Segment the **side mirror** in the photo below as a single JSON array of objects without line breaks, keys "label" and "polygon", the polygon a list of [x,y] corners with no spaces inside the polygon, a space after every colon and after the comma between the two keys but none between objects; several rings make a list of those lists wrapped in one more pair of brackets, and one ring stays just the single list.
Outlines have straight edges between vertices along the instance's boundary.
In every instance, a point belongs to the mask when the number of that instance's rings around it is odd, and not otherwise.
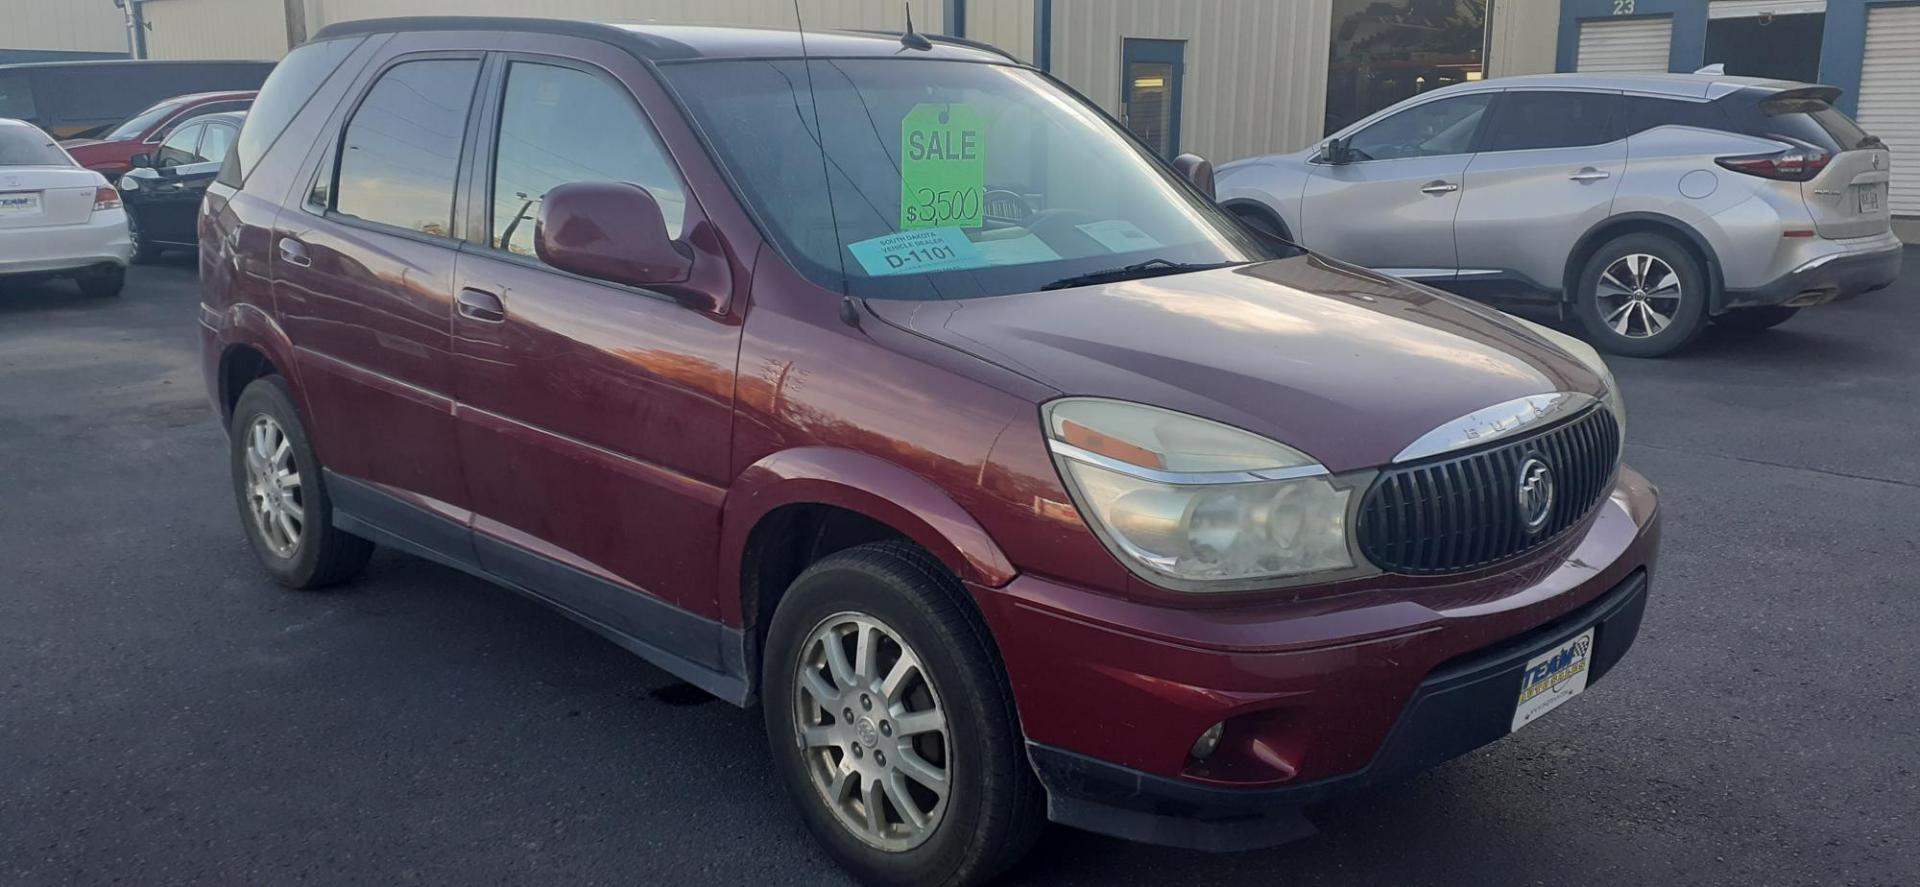
[{"label": "side mirror", "polygon": [[154,159],[152,155],[148,153],[138,153],[131,156],[129,162],[131,167],[137,169],[149,169],[154,167]]},{"label": "side mirror", "polygon": [[577,182],[557,186],[544,195],[535,228],[535,251],[540,260],[555,268],[599,280],[640,287],[662,289],[683,301],[694,301],[690,288],[671,286],[689,280],[693,263],[690,251],[670,238],[659,204],[642,186],[613,182]]},{"label": "side mirror", "polygon": [[1336,165],[1344,165],[1352,162],[1351,136],[1329,140],[1326,144],[1322,153],[1325,162]]},{"label": "side mirror", "polygon": [[1175,170],[1190,183],[1200,190],[1211,200],[1216,197],[1215,176],[1213,165],[1205,159],[1195,154],[1183,153],[1172,161]]}]

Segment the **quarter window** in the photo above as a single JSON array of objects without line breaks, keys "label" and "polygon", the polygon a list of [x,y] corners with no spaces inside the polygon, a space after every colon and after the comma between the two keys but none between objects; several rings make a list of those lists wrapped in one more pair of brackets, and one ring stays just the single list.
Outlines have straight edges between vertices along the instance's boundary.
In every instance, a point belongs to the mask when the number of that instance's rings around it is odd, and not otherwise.
[{"label": "quarter window", "polygon": [[235,128],[217,124],[209,124],[206,128],[197,153],[207,162],[218,162],[224,160],[231,146],[236,133]]},{"label": "quarter window", "polygon": [[398,64],[379,77],[346,126],[340,154],[334,210],[344,215],[436,236],[449,236],[455,185],[464,131],[479,64],[476,60],[425,60]]},{"label": "quarter window", "polygon": [[354,37],[308,43],[294,49],[276,66],[251,104],[251,111],[232,156],[234,160],[222,169],[218,181],[238,188],[246,176],[309,100],[364,38]]},{"label": "quarter window", "polygon": [[1350,146],[1358,160],[1382,160],[1467,153],[1471,148],[1473,139],[1492,97],[1488,92],[1430,101],[1396,113],[1365,128],[1351,137]]},{"label": "quarter window", "polygon": [[1602,144],[1618,138],[1620,94],[1613,93],[1569,92],[1518,90],[1503,93],[1499,110],[1484,142],[1482,151],[1503,151],[1559,148]]},{"label": "quarter window", "polygon": [[610,81],[578,69],[543,64],[515,63],[509,68],[498,136],[493,190],[492,245],[519,255],[533,256],[535,223],[543,196],[553,187],[573,182],[604,181],[629,182],[643,187],[659,202],[670,235],[678,239],[683,229],[686,206],[685,189],[655,133],[626,89]]}]

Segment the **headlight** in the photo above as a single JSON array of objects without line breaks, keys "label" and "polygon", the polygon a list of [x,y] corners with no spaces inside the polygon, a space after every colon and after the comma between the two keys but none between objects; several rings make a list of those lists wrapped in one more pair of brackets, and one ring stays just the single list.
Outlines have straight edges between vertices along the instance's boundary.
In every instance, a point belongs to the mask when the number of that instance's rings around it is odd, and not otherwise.
[{"label": "headlight", "polygon": [[1050,445],[1084,518],[1117,556],[1154,584],[1192,591],[1223,591],[1271,584],[1310,574],[1360,572],[1348,536],[1356,479],[1332,477],[1317,461],[1291,448],[1230,426],[1154,407],[1103,399],[1071,398],[1047,403],[1043,412]]},{"label": "headlight", "polygon": [[1627,417],[1622,393],[1609,367],[1599,353],[1588,343],[1545,326],[1516,316],[1509,315],[1513,319],[1567,352],[1601,378],[1606,390],[1604,401],[1615,417],[1623,447],[1625,439]]}]

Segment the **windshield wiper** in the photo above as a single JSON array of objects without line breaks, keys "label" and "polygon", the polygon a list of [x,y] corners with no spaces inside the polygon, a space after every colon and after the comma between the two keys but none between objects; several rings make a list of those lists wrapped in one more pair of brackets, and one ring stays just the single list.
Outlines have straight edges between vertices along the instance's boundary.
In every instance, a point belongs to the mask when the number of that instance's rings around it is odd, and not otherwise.
[{"label": "windshield wiper", "polygon": [[1096,271],[1055,280],[1042,286],[1040,290],[1053,290],[1215,269],[1241,263],[1231,262],[1205,263],[1185,263],[1156,258],[1118,268]]}]

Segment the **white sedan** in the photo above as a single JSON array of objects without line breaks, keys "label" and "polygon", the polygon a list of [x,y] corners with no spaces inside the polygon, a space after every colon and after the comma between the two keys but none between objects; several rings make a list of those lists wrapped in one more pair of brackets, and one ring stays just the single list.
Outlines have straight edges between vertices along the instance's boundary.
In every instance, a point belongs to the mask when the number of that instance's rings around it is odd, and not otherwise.
[{"label": "white sedan", "polygon": [[19,120],[0,118],[0,284],[60,277],[72,278],[85,295],[104,297],[118,295],[124,285],[125,271],[134,249],[119,194],[99,173],[80,167],[51,137],[34,125]]}]

